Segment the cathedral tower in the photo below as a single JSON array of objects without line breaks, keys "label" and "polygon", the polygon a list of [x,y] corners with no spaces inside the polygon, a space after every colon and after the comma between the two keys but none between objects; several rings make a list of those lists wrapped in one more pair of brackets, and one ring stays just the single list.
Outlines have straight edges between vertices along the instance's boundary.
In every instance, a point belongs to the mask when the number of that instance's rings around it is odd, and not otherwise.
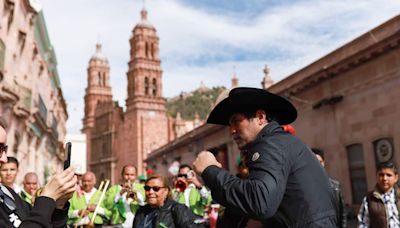
[{"label": "cathedral tower", "polygon": [[264,74],[263,80],[261,81],[261,85],[263,89],[267,90],[268,88],[274,84],[274,82],[270,76],[270,74],[269,76],[270,71],[267,65],[266,64],[263,70]]},{"label": "cathedral tower", "polygon": [[109,82],[109,74],[110,70],[107,58],[102,54],[101,48],[101,44],[97,43],[96,46],[96,52],[91,58],[87,70],[88,77],[87,78],[87,87],[85,91],[85,95],[84,99],[85,103],[85,112],[83,122],[83,127],[82,132],[86,134],[87,140],[87,161],[90,161],[91,142],[92,129],[94,125],[95,111],[97,104],[101,102],[112,101],[112,93],[111,88]]},{"label": "cathedral tower", "polygon": [[151,25],[147,19],[147,9],[142,9],[140,22],[134,27],[130,41],[130,54],[129,69],[127,74],[128,84],[128,96],[126,100],[125,130],[127,138],[124,139],[124,143],[128,144],[123,159],[132,161],[138,167],[138,174],[144,171],[143,161],[149,152],[168,142],[168,120],[165,105],[165,100],[162,96],[162,74],[161,63],[159,55],[159,37],[157,36],[156,29]]}]

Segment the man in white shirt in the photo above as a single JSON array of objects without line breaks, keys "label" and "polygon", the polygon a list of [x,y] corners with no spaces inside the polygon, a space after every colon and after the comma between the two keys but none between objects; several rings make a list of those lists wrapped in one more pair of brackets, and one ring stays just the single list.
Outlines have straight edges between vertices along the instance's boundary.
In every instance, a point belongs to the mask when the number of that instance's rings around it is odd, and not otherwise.
[{"label": "man in white shirt", "polygon": [[204,217],[205,209],[211,205],[212,200],[210,191],[199,181],[196,175],[190,166],[186,164],[182,164],[179,168],[175,186],[173,190],[173,198],[178,202],[185,205],[191,209],[194,214],[200,217]]},{"label": "man in white shirt", "polygon": [[99,208],[97,209],[97,213],[94,222],[95,227],[100,227],[110,215],[108,210],[104,207],[102,202],[98,203],[100,198],[101,192],[94,187],[96,183],[96,178],[93,172],[87,171],[82,177],[82,191],[83,195],[78,195],[76,191],[70,201],[71,206],[70,206],[68,214],[69,216],[69,224],[85,225],[89,224],[95,210],[98,204],[99,204]]}]

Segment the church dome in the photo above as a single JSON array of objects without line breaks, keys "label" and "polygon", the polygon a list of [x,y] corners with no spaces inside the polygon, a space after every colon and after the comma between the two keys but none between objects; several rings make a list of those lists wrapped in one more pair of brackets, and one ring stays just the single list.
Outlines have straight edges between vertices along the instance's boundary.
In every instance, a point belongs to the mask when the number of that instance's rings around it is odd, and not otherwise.
[{"label": "church dome", "polygon": [[148,21],[147,16],[148,13],[146,9],[144,7],[141,11],[141,18],[140,22],[134,27],[141,27],[154,28],[154,26]]},{"label": "church dome", "polygon": [[102,45],[99,43],[97,43],[96,46],[96,50],[95,54],[91,57],[90,62],[93,61],[99,60],[108,63],[108,60],[102,52],[101,47],[102,49]]}]

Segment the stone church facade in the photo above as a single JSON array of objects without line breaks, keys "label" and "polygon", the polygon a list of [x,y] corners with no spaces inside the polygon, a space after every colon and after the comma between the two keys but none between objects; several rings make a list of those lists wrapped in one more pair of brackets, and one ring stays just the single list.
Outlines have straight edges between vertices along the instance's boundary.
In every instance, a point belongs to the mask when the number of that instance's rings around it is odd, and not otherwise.
[{"label": "stone church facade", "polygon": [[85,97],[85,113],[82,132],[87,135],[88,166],[100,179],[109,178],[113,184],[119,181],[122,166],[133,163],[138,169],[138,174],[144,173],[146,168],[143,162],[147,157],[148,153],[172,140],[175,136],[173,129],[173,120],[168,117],[165,104],[166,100],[162,95],[162,72],[159,51],[159,38],[154,27],[147,19],[147,12],[144,8],[141,12],[141,21],[133,28],[130,44],[130,59],[128,63],[129,68],[127,73],[128,87],[128,95],[126,99],[126,112],[118,103],[113,101],[111,88],[109,83],[110,71],[107,58],[101,52],[101,45],[97,43],[96,52],[89,61],[88,72],[88,84]]}]

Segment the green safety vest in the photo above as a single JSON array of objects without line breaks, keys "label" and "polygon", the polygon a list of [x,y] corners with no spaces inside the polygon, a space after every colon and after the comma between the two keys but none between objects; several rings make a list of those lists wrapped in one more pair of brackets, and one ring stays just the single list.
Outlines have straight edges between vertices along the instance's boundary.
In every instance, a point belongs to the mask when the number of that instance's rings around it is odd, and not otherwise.
[{"label": "green safety vest", "polygon": [[[86,202],[85,196],[82,194],[79,198],[76,191],[70,200],[70,207],[68,213],[68,224],[74,224],[79,223],[79,222],[81,218],[71,218],[73,211],[77,210],[84,209],[88,206]],[[100,205],[104,210],[106,215],[102,216],[98,214],[97,214],[95,219],[94,222],[96,224],[102,224],[106,222],[110,217],[111,216],[111,212],[104,206],[104,199],[103,201]],[[92,196],[89,201],[89,204],[98,204],[101,194],[101,192],[97,190]],[[93,215],[92,211],[88,216],[90,220],[92,219]]]},{"label": "green safety vest", "polygon": [[[111,210],[111,224],[115,225],[124,223],[124,222],[126,218],[126,213],[123,200],[121,197],[118,201],[119,202],[114,202],[116,196],[122,189],[123,188],[119,185],[114,185],[106,192],[105,196],[105,200],[104,202],[106,207],[110,212]],[[142,184],[134,183],[132,187],[132,188],[138,195],[140,194],[145,201],[144,195],[145,197],[144,190],[144,185]],[[134,201],[130,204],[130,208],[132,213],[135,214],[138,209],[141,205],[140,206],[136,199],[135,201]]]},{"label": "green safety vest", "polygon": [[28,204],[33,205],[32,199],[33,197],[28,193],[23,190],[19,193],[19,195],[23,201],[27,202]]},{"label": "green safety vest", "polygon": [[[195,187],[191,187],[189,195],[189,206],[193,213],[199,216],[203,217],[204,215],[204,209],[205,207],[210,205],[212,200],[210,192],[208,195],[207,199],[201,197],[200,191]],[[177,192],[176,189],[173,189],[173,193],[176,197],[176,201],[181,204],[185,204],[185,199],[184,192]]]}]

